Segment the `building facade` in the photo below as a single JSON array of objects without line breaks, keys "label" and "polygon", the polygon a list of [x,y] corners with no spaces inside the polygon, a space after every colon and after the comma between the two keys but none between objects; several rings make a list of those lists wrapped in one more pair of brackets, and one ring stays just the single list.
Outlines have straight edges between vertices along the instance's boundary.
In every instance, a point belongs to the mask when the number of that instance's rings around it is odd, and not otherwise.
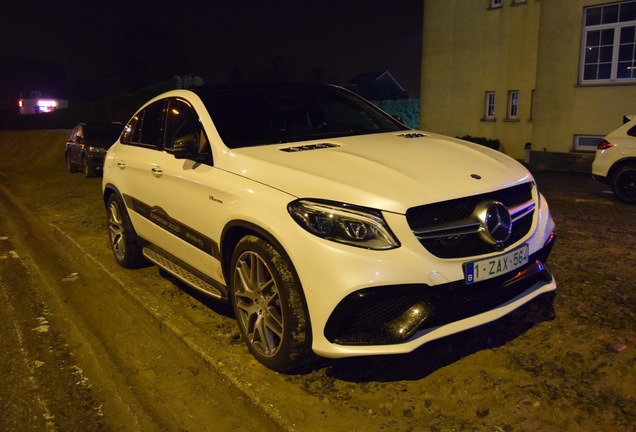
[{"label": "building facade", "polygon": [[420,125],[422,129],[454,136],[468,135],[500,140],[502,151],[515,158],[528,161],[527,149],[531,147],[530,159],[547,169],[568,169],[582,171],[589,169],[598,140],[621,124],[623,115],[636,113],[636,0],[605,2],[601,0],[424,0],[424,17]]}]

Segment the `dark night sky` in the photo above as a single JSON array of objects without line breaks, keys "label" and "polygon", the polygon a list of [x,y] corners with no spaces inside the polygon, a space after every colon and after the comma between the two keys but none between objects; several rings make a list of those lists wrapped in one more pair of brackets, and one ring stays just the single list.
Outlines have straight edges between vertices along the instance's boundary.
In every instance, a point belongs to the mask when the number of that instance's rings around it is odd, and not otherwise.
[{"label": "dark night sky", "polygon": [[180,0],[126,1],[15,0],[2,2],[0,9],[0,97],[14,99],[19,91],[37,90],[56,93],[50,96],[82,100],[119,94],[178,75],[190,74],[202,77],[207,84],[227,81],[233,70],[239,70],[246,77],[260,76],[267,79],[275,62],[291,77],[307,78],[313,68],[319,68],[331,82],[346,83],[359,73],[387,70],[407,89],[411,97],[419,97],[423,0],[285,0],[257,1],[253,0],[197,1]]}]

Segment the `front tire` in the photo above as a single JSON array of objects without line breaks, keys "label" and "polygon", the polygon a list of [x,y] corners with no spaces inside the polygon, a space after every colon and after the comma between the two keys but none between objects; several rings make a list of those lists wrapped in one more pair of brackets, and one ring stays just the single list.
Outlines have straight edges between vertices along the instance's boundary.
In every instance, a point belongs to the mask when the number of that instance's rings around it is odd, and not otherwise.
[{"label": "front tire", "polygon": [[241,334],[250,351],[258,361],[270,369],[280,372],[291,372],[307,365],[315,357],[311,348],[311,331],[307,311],[299,282],[289,262],[270,244],[261,238],[249,235],[240,240],[235,249],[231,264],[231,289],[230,296]]},{"label": "front tire", "polygon": [[616,174],[613,179],[612,186],[614,194],[620,201],[631,204],[636,204],[636,165],[629,165],[621,168]]},{"label": "front tire", "polygon": [[143,256],[141,247],[137,241],[137,236],[131,223],[124,205],[118,194],[112,193],[107,200],[108,225],[110,246],[116,260],[122,267],[129,268],[139,268],[145,264],[145,259]]}]

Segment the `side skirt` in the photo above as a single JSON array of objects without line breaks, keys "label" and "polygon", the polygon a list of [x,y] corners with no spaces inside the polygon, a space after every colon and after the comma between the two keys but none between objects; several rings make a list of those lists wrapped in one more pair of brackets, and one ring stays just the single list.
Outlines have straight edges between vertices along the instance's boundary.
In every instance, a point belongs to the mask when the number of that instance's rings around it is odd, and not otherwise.
[{"label": "side skirt", "polygon": [[143,247],[143,253],[144,257],[179,280],[202,292],[219,300],[227,302],[228,298],[227,293],[227,287],[217,282],[212,280],[208,277],[199,274],[194,270],[189,269],[187,265],[181,263],[176,258],[172,258],[169,254],[147,247]]}]

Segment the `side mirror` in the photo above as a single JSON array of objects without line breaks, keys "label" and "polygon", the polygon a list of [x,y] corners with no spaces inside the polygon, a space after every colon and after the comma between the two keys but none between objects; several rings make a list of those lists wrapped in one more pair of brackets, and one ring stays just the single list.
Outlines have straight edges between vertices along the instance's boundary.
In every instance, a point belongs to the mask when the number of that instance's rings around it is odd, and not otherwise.
[{"label": "side mirror", "polygon": [[177,159],[189,159],[197,161],[205,160],[207,155],[199,153],[199,141],[197,133],[189,133],[174,140],[172,149],[174,157]]}]

